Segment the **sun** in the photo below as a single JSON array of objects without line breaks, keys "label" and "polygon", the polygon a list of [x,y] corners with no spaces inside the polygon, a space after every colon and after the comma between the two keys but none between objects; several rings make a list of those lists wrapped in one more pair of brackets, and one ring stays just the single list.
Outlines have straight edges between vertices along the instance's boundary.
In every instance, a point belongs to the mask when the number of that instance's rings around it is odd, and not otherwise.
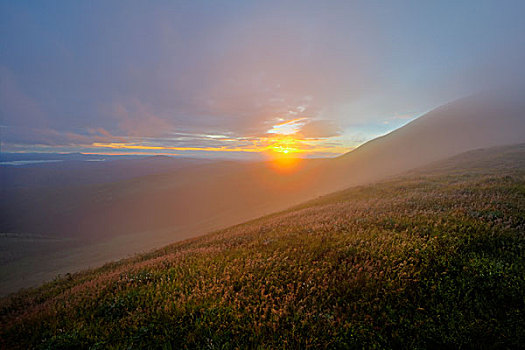
[{"label": "sun", "polygon": [[295,171],[300,163],[301,160],[300,155],[305,152],[301,147],[300,141],[288,135],[278,135],[280,136],[275,136],[268,140],[268,145],[266,148],[267,152],[266,152],[271,160],[270,165],[275,170],[282,173],[287,173]]},{"label": "sun", "polygon": [[280,136],[274,137],[270,139],[268,147],[267,147],[269,151],[274,152],[281,155],[288,155],[300,153],[302,152],[299,142],[295,138],[285,135],[287,136]]},{"label": "sun", "polygon": [[295,153],[299,153],[302,152],[298,149],[293,147],[280,145],[274,145],[270,147],[271,151],[275,152],[279,154],[286,155],[290,155]]}]

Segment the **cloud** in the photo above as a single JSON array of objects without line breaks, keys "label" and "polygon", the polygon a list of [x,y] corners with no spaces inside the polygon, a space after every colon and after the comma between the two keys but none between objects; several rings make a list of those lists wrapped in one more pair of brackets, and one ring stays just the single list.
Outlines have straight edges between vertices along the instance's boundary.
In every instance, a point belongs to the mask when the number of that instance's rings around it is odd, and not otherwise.
[{"label": "cloud", "polygon": [[302,137],[307,138],[329,138],[331,137],[340,136],[343,130],[332,121],[326,120],[315,120],[309,122],[302,126],[298,132]]},{"label": "cloud", "polygon": [[149,137],[162,136],[170,133],[173,129],[172,125],[164,119],[159,117],[152,112],[150,107],[144,104],[137,99],[133,99],[126,104],[118,103],[114,104],[114,116],[118,122],[118,128],[128,136],[137,137]]},{"label": "cloud", "polygon": [[45,116],[37,102],[25,93],[12,72],[6,66],[0,66],[0,110],[1,122],[8,125],[33,125],[44,126],[46,123]]},{"label": "cloud", "polygon": [[112,135],[106,130],[102,128],[88,129],[86,133],[75,132],[64,130],[58,130],[50,128],[37,128],[14,126],[5,126],[3,132],[3,140],[6,144],[27,145],[56,146],[88,146],[96,142],[128,142],[131,140],[121,137]]}]

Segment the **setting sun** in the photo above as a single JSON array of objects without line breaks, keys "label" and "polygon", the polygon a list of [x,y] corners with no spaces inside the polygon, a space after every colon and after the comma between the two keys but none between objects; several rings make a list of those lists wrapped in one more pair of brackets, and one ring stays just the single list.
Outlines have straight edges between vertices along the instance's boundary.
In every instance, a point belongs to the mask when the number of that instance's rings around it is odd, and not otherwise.
[{"label": "setting sun", "polygon": [[275,137],[270,139],[268,149],[273,152],[286,155],[291,154],[303,152],[300,148],[299,141],[290,136],[281,136]]},{"label": "setting sun", "polygon": [[305,153],[305,150],[301,148],[301,142],[293,137],[288,135],[278,135],[268,139],[267,154],[271,160],[271,167],[279,172],[290,172],[296,170],[301,160],[299,156]]}]

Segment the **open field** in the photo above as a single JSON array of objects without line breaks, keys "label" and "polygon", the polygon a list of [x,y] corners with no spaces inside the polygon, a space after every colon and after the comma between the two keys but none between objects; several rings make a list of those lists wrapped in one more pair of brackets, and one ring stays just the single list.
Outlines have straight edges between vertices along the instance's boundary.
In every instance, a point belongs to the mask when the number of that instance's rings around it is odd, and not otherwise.
[{"label": "open field", "polygon": [[154,252],[55,280],[39,288],[21,292],[1,300],[1,339],[3,347],[44,348],[90,347],[95,348],[151,347],[168,348],[324,347],[389,348],[520,348],[525,341],[525,145],[470,152],[389,181],[335,193],[287,210],[201,237],[174,244]]}]

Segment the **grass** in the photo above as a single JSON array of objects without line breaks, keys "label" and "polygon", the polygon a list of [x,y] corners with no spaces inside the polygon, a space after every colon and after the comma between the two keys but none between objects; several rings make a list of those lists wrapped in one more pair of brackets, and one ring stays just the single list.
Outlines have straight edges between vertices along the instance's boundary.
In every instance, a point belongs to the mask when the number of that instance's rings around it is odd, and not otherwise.
[{"label": "grass", "polygon": [[525,153],[522,147],[496,158],[497,167],[483,162],[484,168],[454,166],[419,172],[386,182],[351,189],[320,198],[297,207],[194,239],[171,245],[157,251],[103,266],[97,269],[59,278],[36,289],[26,290],[2,299],[0,303],[0,344],[6,348],[66,349],[71,348],[154,348],[167,349],[190,348],[377,348],[523,348],[525,340]]}]

